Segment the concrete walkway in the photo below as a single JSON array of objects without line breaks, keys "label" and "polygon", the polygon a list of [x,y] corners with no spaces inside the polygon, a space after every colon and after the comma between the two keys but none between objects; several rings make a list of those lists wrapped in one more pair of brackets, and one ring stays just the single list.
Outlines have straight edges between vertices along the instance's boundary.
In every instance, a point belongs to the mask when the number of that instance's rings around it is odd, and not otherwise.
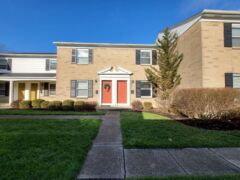
[{"label": "concrete walkway", "polygon": [[99,115],[0,115],[0,119],[39,119],[37,120],[42,119],[102,119],[103,116]]},{"label": "concrete walkway", "polygon": [[88,154],[83,167],[77,179],[123,179],[127,177],[173,176],[190,175],[217,175],[240,174],[240,148],[195,148],[173,149],[125,149],[123,150],[120,126],[120,113],[115,111],[116,112],[109,112],[104,116],[102,125],[91,149]]},{"label": "concrete walkway", "polygon": [[98,134],[95,140],[91,149],[88,154],[83,167],[80,173],[76,179],[124,179],[124,160],[121,131],[120,128],[120,116],[119,112],[111,112],[107,113],[103,118],[103,122],[101,126]]}]

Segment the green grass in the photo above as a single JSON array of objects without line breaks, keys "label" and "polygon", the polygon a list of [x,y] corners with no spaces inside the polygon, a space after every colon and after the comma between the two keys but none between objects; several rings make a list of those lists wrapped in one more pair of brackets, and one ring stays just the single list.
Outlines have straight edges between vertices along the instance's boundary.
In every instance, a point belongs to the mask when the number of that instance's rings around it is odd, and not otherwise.
[{"label": "green grass", "polygon": [[121,112],[121,126],[123,137],[123,143],[126,148],[174,148],[197,147],[240,147],[240,131],[224,131],[208,130],[191,127],[178,122],[159,115],[149,113],[123,112]]},{"label": "green grass", "polygon": [[57,111],[41,110],[32,110],[34,109],[27,110],[11,109],[0,109],[0,115],[104,115],[105,113],[101,111],[91,112],[85,112],[69,111]]},{"label": "green grass", "polygon": [[225,176],[181,176],[165,177],[153,177],[137,178],[128,178],[126,179],[133,180],[238,180],[240,179],[240,175],[227,175]]},{"label": "green grass", "polygon": [[26,120],[0,120],[0,179],[16,179],[20,180],[33,179],[75,179],[80,170],[86,155],[98,131],[101,121],[97,120],[43,120],[45,121],[37,120]]}]

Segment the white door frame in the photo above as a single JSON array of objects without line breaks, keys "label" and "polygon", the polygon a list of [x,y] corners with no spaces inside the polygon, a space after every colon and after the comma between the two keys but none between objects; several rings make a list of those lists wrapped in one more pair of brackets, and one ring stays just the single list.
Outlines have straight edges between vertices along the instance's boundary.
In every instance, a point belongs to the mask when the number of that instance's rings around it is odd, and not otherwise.
[{"label": "white door frame", "polygon": [[[128,75],[99,75],[99,106],[104,105],[108,105],[113,107],[126,106],[124,107],[130,106],[130,97],[131,93],[130,82],[130,75],[126,74]],[[111,80],[112,82],[112,103],[110,104],[103,104],[102,101],[102,81],[104,80]],[[126,80],[127,82],[127,103],[125,104],[118,104],[117,101],[117,81],[119,80]]]}]

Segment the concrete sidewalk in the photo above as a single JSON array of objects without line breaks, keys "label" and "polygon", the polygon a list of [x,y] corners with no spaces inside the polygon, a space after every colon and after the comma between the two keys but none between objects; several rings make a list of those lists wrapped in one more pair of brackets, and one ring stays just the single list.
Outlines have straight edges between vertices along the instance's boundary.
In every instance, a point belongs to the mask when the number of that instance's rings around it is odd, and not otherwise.
[{"label": "concrete sidewalk", "polygon": [[91,149],[88,154],[82,169],[80,173],[76,179],[124,179],[125,172],[124,171],[124,159],[123,152],[122,139],[120,127],[120,112],[108,112],[103,118],[103,122],[101,126],[98,134],[95,140]]},{"label": "concrete sidewalk", "polygon": [[208,175],[219,176],[223,175],[236,174],[240,174],[240,148],[187,148],[183,149],[124,149],[125,161],[126,177],[167,176],[175,176],[188,175],[199,176]]}]

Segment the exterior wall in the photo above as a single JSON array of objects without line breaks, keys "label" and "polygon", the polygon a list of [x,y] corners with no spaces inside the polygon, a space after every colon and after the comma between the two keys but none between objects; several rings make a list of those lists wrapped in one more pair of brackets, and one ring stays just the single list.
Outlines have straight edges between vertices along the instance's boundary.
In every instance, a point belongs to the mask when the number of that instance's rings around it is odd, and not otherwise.
[{"label": "exterior wall", "polygon": [[203,62],[203,87],[217,87],[215,88],[225,87],[225,80],[224,73],[228,72],[239,73],[240,73],[240,50],[239,48],[235,48],[229,47],[231,48],[224,47],[224,23],[222,22],[215,22],[203,21],[201,22],[202,34],[202,42],[203,58],[202,56]]},{"label": "exterior wall", "polygon": [[[38,85],[37,95],[37,99],[42,99],[51,101],[52,100],[56,100],[56,96],[44,96],[43,88],[41,87],[41,83],[43,82],[37,81],[14,81],[13,86],[13,101],[18,100],[18,84],[21,83],[25,83],[25,90],[24,94],[25,98],[24,100],[30,100],[31,83],[37,83]],[[43,81],[46,82],[48,81]]]},{"label": "exterior wall", "polygon": [[[99,95],[100,97],[99,89],[100,85],[99,84],[99,75],[96,73],[111,66],[120,67],[132,72],[134,74],[130,76],[130,85],[131,91],[134,91],[134,93],[130,95],[130,102],[137,99],[136,96],[136,80],[146,80],[145,72],[144,69],[150,66],[148,65],[136,65],[136,48],[107,48],[99,47],[93,48],[93,64],[84,65],[76,64],[71,64],[72,54],[72,48],[64,47],[58,47],[57,54],[58,64],[56,93],[59,100],[71,99],[70,96],[70,80],[81,80],[79,79],[87,80],[93,80],[93,98],[83,99],[81,100],[91,101],[95,101],[99,102]],[[145,99],[137,98],[140,100],[154,102],[154,98]],[[74,98],[75,101],[79,98]],[[95,92],[98,91],[98,94]]]},{"label": "exterior wall", "polygon": [[12,58],[12,68],[11,72],[14,73],[56,73],[56,70],[46,71],[46,59],[49,59],[47,58]]},{"label": "exterior wall", "polygon": [[178,49],[180,53],[183,53],[184,57],[182,62],[179,68],[179,73],[181,74],[182,80],[180,85],[179,88],[201,88],[202,86],[202,75],[203,77],[202,70],[202,55],[201,26],[201,22],[200,24],[199,22],[195,24],[183,34],[179,37],[177,50]]}]

